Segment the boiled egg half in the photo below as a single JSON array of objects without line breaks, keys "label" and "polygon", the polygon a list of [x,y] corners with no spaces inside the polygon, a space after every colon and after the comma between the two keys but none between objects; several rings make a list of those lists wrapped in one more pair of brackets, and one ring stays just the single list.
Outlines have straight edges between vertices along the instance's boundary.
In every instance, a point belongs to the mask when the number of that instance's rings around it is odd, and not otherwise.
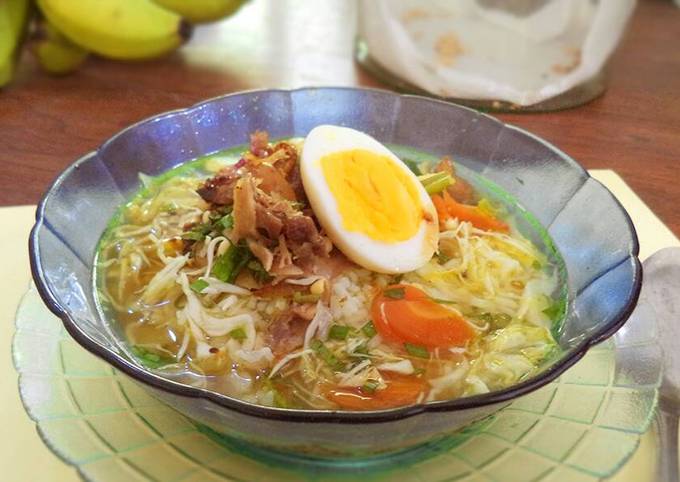
[{"label": "boiled egg half", "polygon": [[317,219],[337,248],[357,264],[373,271],[384,273],[401,273],[411,271],[423,266],[431,259],[438,245],[438,223],[436,210],[429,196],[415,174],[391,151],[372,137],[354,129],[330,125],[322,125],[313,129],[307,136],[303,145],[300,164],[303,186]]}]

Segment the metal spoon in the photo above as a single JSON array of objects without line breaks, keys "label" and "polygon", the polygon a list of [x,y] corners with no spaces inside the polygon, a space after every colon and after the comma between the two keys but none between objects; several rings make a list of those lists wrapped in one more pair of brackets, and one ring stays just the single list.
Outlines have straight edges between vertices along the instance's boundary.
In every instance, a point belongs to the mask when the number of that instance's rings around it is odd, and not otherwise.
[{"label": "metal spoon", "polygon": [[649,302],[655,311],[658,324],[659,340],[664,356],[664,365],[663,378],[659,394],[658,419],[659,438],[661,444],[657,469],[657,480],[665,482],[679,482],[678,437],[678,420],[680,413],[680,248],[665,248],[655,253],[643,263],[644,277],[642,296]]}]

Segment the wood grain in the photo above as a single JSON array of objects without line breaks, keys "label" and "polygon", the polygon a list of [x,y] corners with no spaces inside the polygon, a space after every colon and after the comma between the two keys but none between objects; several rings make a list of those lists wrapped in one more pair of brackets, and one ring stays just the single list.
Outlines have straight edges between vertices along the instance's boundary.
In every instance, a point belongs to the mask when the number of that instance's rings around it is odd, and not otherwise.
[{"label": "wood grain", "polygon": [[[40,72],[30,56],[25,53],[16,82],[0,94],[0,205],[36,203],[53,178],[72,161],[91,150],[121,128],[156,113],[185,106],[210,97],[238,90],[266,87],[295,87],[305,85],[380,85],[352,62],[355,18],[354,3],[343,0],[254,0],[233,18],[197,30],[192,41],[170,57],[143,63],[122,63],[93,58],[77,73],[63,78],[51,78]],[[616,170],[676,234],[680,235],[680,10],[668,0],[641,0],[626,37],[611,62],[609,88],[604,96],[582,107],[556,113],[499,115],[503,120],[524,127],[556,145],[588,168],[610,168]]]}]

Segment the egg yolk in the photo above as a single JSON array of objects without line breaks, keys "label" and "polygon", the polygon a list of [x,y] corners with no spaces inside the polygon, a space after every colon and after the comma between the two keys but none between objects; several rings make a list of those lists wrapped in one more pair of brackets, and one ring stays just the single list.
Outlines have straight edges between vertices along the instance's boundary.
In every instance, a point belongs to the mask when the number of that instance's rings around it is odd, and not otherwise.
[{"label": "egg yolk", "polygon": [[418,190],[413,177],[408,175],[392,158],[362,149],[333,152],[321,158],[320,162],[325,180],[337,203],[343,226],[346,230],[363,234],[374,240],[393,243],[403,241],[413,237],[417,233],[423,218],[423,211]]}]

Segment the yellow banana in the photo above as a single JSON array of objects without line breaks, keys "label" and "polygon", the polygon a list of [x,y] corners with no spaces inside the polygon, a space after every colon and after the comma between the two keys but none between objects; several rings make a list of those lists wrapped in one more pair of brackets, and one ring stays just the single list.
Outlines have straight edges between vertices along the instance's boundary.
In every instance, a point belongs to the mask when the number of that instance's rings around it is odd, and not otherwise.
[{"label": "yellow banana", "polygon": [[75,71],[86,59],[89,54],[87,51],[76,45],[67,38],[48,22],[43,22],[37,27],[31,40],[31,49],[43,70],[51,74],[58,75],[62,75]]},{"label": "yellow banana", "polygon": [[162,8],[149,0],[38,0],[38,4],[47,20],[74,43],[85,49],[107,57],[118,59],[144,59],[158,56],[177,48],[191,34],[191,27],[179,15]]},{"label": "yellow banana", "polygon": [[159,5],[180,15],[184,18],[193,23],[202,23],[214,21],[223,18],[232,14],[242,6],[246,0],[153,0]]},{"label": "yellow banana", "polygon": [[30,4],[29,0],[0,0],[0,88],[10,82],[13,76],[16,61],[18,56],[19,50],[29,17]]}]

